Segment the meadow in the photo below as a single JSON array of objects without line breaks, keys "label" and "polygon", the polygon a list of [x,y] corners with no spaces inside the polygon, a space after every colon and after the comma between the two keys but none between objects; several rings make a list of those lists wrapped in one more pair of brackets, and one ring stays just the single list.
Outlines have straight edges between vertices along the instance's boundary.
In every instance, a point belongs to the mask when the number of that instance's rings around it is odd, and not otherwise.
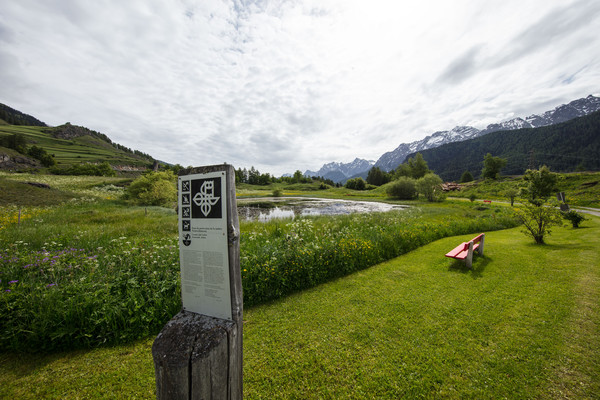
[{"label": "meadow", "polygon": [[[470,399],[596,399],[600,389],[600,249],[597,239],[600,226],[600,218],[593,217],[581,228],[559,227],[544,246],[535,245],[524,237],[517,228],[487,233],[484,257],[475,256],[473,270],[468,270],[459,262],[445,258],[443,254],[471,234],[440,239],[392,260],[289,296],[244,310],[244,396],[248,399],[410,399],[418,398]],[[152,337],[123,345],[37,354],[0,352],[0,398],[39,399],[155,399],[154,373],[151,353]]]},{"label": "meadow", "polygon": [[[48,206],[37,214],[23,220],[20,225],[10,224],[3,228],[0,240],[0,261],[3,265],[0,277],[0,313],[5,316],[0,322],[0,348],[23,351],[50,350],[123,343],[155,334],[181,307],[179,283],[179,256],[177,248],[177,217],[174,210],[157,207],[132,207],[111,199],[100,190],[95,198],[89,197],[92,189],[83,185],[82,196],[60,206]],[[241,223],[241,265],[245,304],[249,306],[278,298],[366,268],[446,236],[515,226],[517,222],[506,207],[475,207],[471,205],[447,203],[439,205],[423,204],[408,211],[276,221],[268,223],[246,222]],[[15,208],[5,208],[5,214],[15,213]]]},{"label": "meadow", "polygon": [[[246,398],[592,398],[599,392],[600,318],[598,218],[592,217],[579,229],[558,227],[545,246],[537,246],[519,232],[509,206],[455,201],[431,204],[412,201],[410,210],[377,214],[241,223],[241,260],[244,295],[244,377]],[[180,309],[176,211],[158,207],[134,207],[117,200],[123,183],[114,178],[47,177],[55,191],[47,204],[0,205],[5,218],[0,230],[0,349],[0,385],[6,398],[153,398],[154,380],[150,349],[154,334]],[[482,231],[486,232],[485,257],[476,257],[473,271],[443,256],[450,248]],[[20,225],[14,222],[18,207],[23,215]],[[16,197],[24,203],[40,196]],[[14,178],[0,174],[0,178],[14,183]],[[67,194],[70,200],[59,200],[58,194]],[[33,176],[20,176],[16,179],[35,180]]]}]

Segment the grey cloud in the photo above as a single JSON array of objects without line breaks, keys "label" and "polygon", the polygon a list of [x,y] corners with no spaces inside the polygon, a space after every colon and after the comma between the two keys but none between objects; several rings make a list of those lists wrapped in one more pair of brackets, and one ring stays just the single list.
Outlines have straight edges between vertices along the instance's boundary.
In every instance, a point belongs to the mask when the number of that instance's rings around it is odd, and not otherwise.
[{"label": "grey cloud", "polygon": [[442,74],[436,79],[436,83],[458,84],[467,79],[476,73],[479,64],[477,59],[482,47],[481,45],[473,47],[457,58],[452,61],[446,68]]},{"label": "grey cloud", "polygon": [[490,67],[499,67],[514,62],[523,57],[528,56],[546,47],[555,46],[557,41],[563,40],[580,31],[584,31],[589,29],[589,24],[600,17],[600,2],[593,0],[580,0],[574,4],[557,9],[551,12],[534,24],[523,31],[511,40],[510,45],[490,61]]},{"label": "grey cloud", "polygon": [[[600,2],[592,0],[580,0],[576,4],[555,9],[511,39],[506,46],[495,54],[486,55],[482,54],[483,45],[474,46],[450,62],[443,72],[435,80],[435,84],[447,84],[454,85],[459,84],[481,71],[499,68],[516,62],[522,58],[530,56],[548,47],[556,46],[558,41],[566,40],[580,32],[590,30],[590,24],[598,20],[600,13]],[[561,49],[565,52],[574,51],[579,47],[574,44]]]}]

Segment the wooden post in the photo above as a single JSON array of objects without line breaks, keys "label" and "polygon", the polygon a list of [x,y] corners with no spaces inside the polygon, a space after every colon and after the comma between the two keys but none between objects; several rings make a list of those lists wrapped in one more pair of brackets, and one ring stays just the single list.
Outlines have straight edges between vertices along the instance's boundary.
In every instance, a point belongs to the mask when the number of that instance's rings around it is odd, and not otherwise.
[{"label": "wooden post", "polygon": [[[241,400],[243,395],[242,368],[243,355],[242,346],[243,305],[239,250],[239,224],[235,192],[235,174],[232,165],[220,165],[186,169],[179,173],[180,200],[183,186],[182,179],[186,182],[186,176],[190,175],[193,182],[195,174],[211,174],[224,172],[226,193],[221,193],[220,198],[226,198],[227,230],[226,234],[228,263],[231,317],[217,317],[187,310],[186,298],[184,294],[184,309],[170,320],[154,341],[152,349],[155,371],[157,398],[161,400],[180,399],[216,399]],[[211,209],[205,203],[216,204],[216,197],[200,197],[201,192],[196,192],[192,183],[189,199],[196,199],[196,205]],[[185,238],[180,240],[180,248],[183,240],[202,240],[207,233],[193,227]],[[182,270],[182,290],[188,290],[183,287],[187,272]],[[195,222],[193,212],[184,222]],[[179,214],[181,221],[184,211],[180,201]],[[207,290],[214,295],[214,289],[211,285]],[[211,250],[211,260],[215,257]],[[213,269],[206,265],[206,270]]]}]

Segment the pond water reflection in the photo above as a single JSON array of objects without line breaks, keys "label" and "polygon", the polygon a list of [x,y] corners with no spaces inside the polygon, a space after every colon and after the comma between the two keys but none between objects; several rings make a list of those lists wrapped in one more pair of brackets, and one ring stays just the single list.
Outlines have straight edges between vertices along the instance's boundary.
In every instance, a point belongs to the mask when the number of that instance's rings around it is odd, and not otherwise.
[{"label": "pond water reflection", "polygon": [[238,201],[238,212],[240,219],[247,220],[256,220],[264,222],[277,218],[293,218],[301,216],[340,215],[355,213],[360,213],[383,212],[398,209],[402,209],[409,206],[395,205],[385,203],[361,201],[340,200],[309,198],[264,198],[262,199],[255,199]]}]

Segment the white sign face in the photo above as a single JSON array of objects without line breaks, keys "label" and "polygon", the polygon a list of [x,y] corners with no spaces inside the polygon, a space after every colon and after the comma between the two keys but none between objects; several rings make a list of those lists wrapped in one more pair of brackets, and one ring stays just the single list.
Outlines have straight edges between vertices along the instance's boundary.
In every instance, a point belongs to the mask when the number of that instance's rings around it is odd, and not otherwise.
[{"label": "white sign face", "polygon": [[231,307],[227,228],[227,205],[226,175],[224,170],[212,173],[187,175],[179,177],[179,239],[182,297],[184,310],[219,318],[232,320]]}]

